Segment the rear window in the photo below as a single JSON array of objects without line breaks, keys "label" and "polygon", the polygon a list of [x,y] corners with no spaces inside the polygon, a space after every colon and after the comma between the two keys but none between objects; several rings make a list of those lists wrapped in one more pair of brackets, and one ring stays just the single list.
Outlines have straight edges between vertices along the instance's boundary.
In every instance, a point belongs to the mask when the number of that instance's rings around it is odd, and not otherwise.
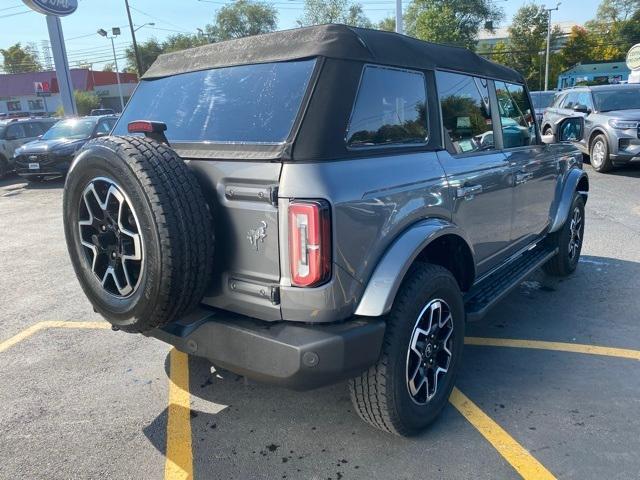
[{"label": "rear window", "polygon": [[271,144],[284,142],[288,137],[300,107],[315,65],[315,59],[308,60],[228,67],[182,74],[160,79],[142,81],[122,115],[113,133],[117,135],[127,134],[127,124],[134,120],[148,120],[161,121],[167,124],[166,135],[169,141],[204,141],[228,143],[262,143]]}]

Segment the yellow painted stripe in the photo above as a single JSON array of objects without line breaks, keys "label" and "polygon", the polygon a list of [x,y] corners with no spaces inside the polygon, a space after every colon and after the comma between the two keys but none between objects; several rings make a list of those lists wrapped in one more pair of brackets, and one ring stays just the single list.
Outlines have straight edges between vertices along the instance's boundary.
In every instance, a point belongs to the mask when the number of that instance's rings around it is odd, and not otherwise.
[{"label": "yellow painted stripe", "polygon": [[193,479],[192,439],[191,434],[190,411],[189,376],[188,355],[173,348],[170,352],[170,374],[166,453],[165,472],[164,476],[165,480],[178,480]]},{"label": "yellow painted stripe", "polygon": [[554,475],[549,471],[521,445],[459,390],[454,388],[449,399],[450,403],[469,421],[498,452],[525,480],[548,480],[555,479]]},{"label": "yellow painted stripe", "polygon": [[640,350],[635,350],[582,344],[529,340],[474,337],[465,337],[465,344],[470,345],[521,348],[578,353],[623,358],[636,360],[640,360]]},{"label": "yellow painted stripe", "polygon": [[106,322],[82,322],[60,321],[42,321],[31,326],[12,337],[4,341],[0,342],[0,353],[1,353],[18,343],[22,341],[43,329],[54,328],[100,329],[110,328],[110,324]]}]

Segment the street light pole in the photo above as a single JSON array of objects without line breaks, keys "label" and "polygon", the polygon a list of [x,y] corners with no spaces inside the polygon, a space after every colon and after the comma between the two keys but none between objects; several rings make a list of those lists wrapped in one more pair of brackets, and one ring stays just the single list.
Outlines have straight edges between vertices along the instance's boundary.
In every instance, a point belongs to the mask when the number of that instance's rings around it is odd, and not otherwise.
[{"label": "street light pole", "polygon": [[549,70],[550,43],[551,37],[551,12],[559,10],[559,6],[561,5],[561,2],[558,2],[555,8],[546,8],[548,22],[547,29],[546,52],[545,78],[545,91],[548,90]]},{"label": "street light pole", "polygon": [[142,64],[138,47],[135,34],[135,30],[133,24],[129,5],[128,0],[125,0],[125,4],[130,28],[132,37],[132,41],[135,57],[136,62],[136,66],[139,79],[142,75]]},{"label": "street light pole", "polygon": [[400,34],[403,34],[403,27],[402,0],[396,0],[396,32]]},{"label": "street light pole", "polygon": [[98,29],[97,33],[102,36],[110,39],[112,44],[112,48],[117,81],[119,97],[120,99],[121,111],[125,110],[124,109],[124,103],[121,84],[119,71],[115,49],[114,40],[115,37],[120,34],[120,30],[117,26],[112,29],[112,35],[108,37],[108,33],[103,29]]}]

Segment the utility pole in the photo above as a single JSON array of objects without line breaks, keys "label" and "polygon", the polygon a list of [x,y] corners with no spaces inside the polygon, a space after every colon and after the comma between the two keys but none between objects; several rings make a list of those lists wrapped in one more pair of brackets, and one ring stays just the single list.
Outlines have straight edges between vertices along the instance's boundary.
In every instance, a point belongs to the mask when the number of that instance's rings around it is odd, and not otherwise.
[{"label": "utility pole", "polygon": [[549,8],[545,9],[547,13],[547,17],[548,22],[547,29],[546,52],[545,78],[544,91],[548,90],[549,70],[550,43],[551,39],[551,12],[559,10],[559,6],[561,5],[561,2],[558,2],[555,8]]},{"label": "utility pole", "polygon": [[396,32],[400,34],[403,34],[403,21],[402,4],[402,0],[396,0]]},{"label": "utility pole", "polygon": [[135,30],[133,24],[129,5],[128,0],[125,0],[125,4],[130,28],[132,37],[132,41],[136,62],[136,66],[138,74],[138,79],[143,75],[142,69],[142,65],[140,55],[138,48],[135,34]]},{"label": "utility pole", "polygon": [[120,77],[114,43],[114,38],[120,34],[120,28],[114,27],[112,30],[112,35],[108,37],[108,33],[103,29],[99,29],[97,32],[99,35],[107,38],[111,40],[114,62],[116,72],[116,76],[121,107],[121,112],[124,111],[124,103],[121,85]]}]

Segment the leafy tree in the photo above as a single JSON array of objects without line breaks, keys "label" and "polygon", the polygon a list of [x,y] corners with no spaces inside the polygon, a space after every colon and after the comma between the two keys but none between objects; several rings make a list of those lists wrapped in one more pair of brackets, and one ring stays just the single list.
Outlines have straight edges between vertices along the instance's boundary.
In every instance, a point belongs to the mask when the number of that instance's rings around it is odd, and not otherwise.
[{"label": "leafy tree", "polygon": [[490,52],[492,61],[505,65],[509,65],[510,63],[509,48],[508,44],[504,41],[498,41]]},{"label": "leafy tree", "polygon": [[102,71],[105,72],[113,72],[115,67],[113,62],[111,62],[103,65]]},{"label": "leafy tree", "polygon": [[[163,46],[155,37],[138,44],[138,48],[140,56],[142,69],[142,74],[146,71],[161,53],[163,53]],[[135,52],[132,46],[126,48],[125,53],[127,60],[126,71],[133,72],[137,72]]]},{"label": "leafy tree", "polygon": [[8,73],[19,73],[39,71],[42,70],[42,66],[38,60],[37,54],[28,46],[23,48],[19,42],[6,49],[0,49],[0,52],[4,59],[3,68]]},{"label": "leafy tree", "polygon": [[[539,53],[546,50],[546,44],[548,13],[543,5],[538,5],[534,3],[529,3],[521,7],[516,13],[512,20],[512,24],[509,28],[509,47],[510,53],[506,64],[522,73],[529,85],[534,86],[541,84],[541,78],[544,74],[544,69],[540,63],[546,59]],[[555,84],[553,80],[557,75],[561,66],[557,59],[554,60],[553,47],[550,56],[550,77],[549,88]],[[551,33],[551,47],[556,44],[561,31],[556,26]]]},{"label": "leafy tree", "polygon": [[491,25],[503,18],[503,11],[490,0],[412,0],[407,9],[405,16],[407,34],[425,40],[442,43],[447,43],[466,47],[475,50],[477,34],[483,25]]},{"label": "leafy tree", "polygon": [[600,21],[607,23],[611,23],[623,21],[627,21],[632,15],[640,10],[640,0],[603,0],[598,8],[596,18]]},{"label": "leafy tree", "polygon": [[206,26],[206,32],[212,41],[218,41],[271,32],[277,29],[277,9],[266,2],[247,0],[238,0],[232,4],[226,5],[220,9],[216,15],[214,24]]},{"label": "leafy tree", "polygon": [[[94,92],[74,90],[74,96],[75,100],[78,114],[80,116],[88,115],[92,109],[100,108],[100,99]],[[59,106],[56,111],[56,116],[63,117],[65,114],[63,107]]]},{"label": "leafy tree", "polygon": [[635,34],[639,31],[638,21],[640,13],[640,0],[603,0],[598,9],[597,18],[585,24],[593,39],[593,49],[591,53],[591,57],[598,60],[618,61],[624,59],[628,50],[638,38]]},{"label": "leafy tree", "polygon": [[376,27],[377,29],[385,31],[395,32],[396,28],[396,24],[395,17],[387,17],[379,22]]},{"label": "leafy tree", "polygon": [[297,21],[301,26],[305,26],[332,23],[341,23],[354,26],[363,27],[371,27],[372,23],[363,12],[362,5],[351,0],[305,0],[303,17]]},{"label": "leafy tree", "polygon": [[566,42],[561,51],[561,55],[563,64],[566,68],[570,67],[578,63],[585,63],[593,60],[592,55],[594,47],[594,40],[592,36],[585,28],[578,26],[573,26]]}]

